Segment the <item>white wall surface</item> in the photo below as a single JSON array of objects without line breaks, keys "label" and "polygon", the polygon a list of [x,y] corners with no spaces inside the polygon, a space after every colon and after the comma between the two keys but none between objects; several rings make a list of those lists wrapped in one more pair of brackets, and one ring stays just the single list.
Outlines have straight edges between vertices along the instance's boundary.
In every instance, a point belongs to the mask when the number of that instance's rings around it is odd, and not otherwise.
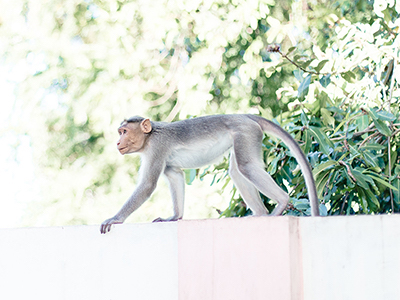
[{"label": "white wall surface", "polygon": [[43,299],[55,300],[59,299],[84,300],[111,300],[135,299],[142,300],[169,299],[174,300],[178,298],[177,239],[177,224],[173,223],[166,224],[140,224],[117,226],[109,233],[101,236],[98,226],[64,227],[56,228],[0,229],[0,299],[8,300]]},{"label": "white wall surface", "polygon": [[342,216],[335,217],[301,218],[301,237],[303,260],[304,299],[322,300],[326,299],[339,300],[400,300],[400,214],[395,215],[365,216],[354,216],[350,217]]},{"label": "white wall surface", "polygon": [[254,300],[258,299],[289,300],[400,300],[400,215],[383,216],[322,217],[309,218],[277,217],[188,221],[146,224],[125,224],[114,227],[110,233],[101,236],[98,226],[88,226],[45,228],[0,229],[0,299],[9,300],[31,299],[112,300],[136,299],[141,300],[189,300]]}]

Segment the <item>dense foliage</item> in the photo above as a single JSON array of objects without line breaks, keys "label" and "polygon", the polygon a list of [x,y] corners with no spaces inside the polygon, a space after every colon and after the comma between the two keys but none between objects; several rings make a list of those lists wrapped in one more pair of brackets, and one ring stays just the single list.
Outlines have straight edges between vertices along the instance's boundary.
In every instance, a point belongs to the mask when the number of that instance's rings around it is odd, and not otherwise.
[{"label": "dense foliage", "polygon": [[[121,120],[132,115],[144,115],[156,120],[172,121],[198,115],[216,113],[256,113],[278,122],[297,139],[312,163],[323,214],[347,214],[397,212],[400,208],[399,183],[400,165],[398,155],[399,132],[398,83],[400,71],[398,65],[398,13],[400,6],[392,1],[341,0],[291,1],[254,0],[250,1],[220,0],[208,1],[74,0],[26,1],[1,1],[0,24],[1,64],[9,76],[8,80],[15,86],[15,98],[12,112],[3,131],[11,131],[20,138],[29,137],[41,189],[39,199],[30,212],[26,224],[68,224],[98,222],[118,208],[132,189],[134,181],[125,175],[136,177],[139,161],[136,156],[117,160],[114,145],[116,127]],[[264,156],[270,173],[292,196],[288,214],[309,214],[303,179],[291,154],[279,141],[267,136],[264,141]],[[212,176],[225,187],[230,187],[226,161],[217,166],[198,170],[187,170],[187,180],[190,184],[197,177]],[[222,216],[241,216],[249,213],[235,189],[230,204]],[[265,198],[266,205],[271,209],[274,203]]]},{"label": "dense foliage", "polygon": [[[400,7],[387,6],[383,3],[374,5],[376,16],[372,17],[368,23],[351,23],[344,19],[335,19],[335,34],[324,47],[314,46],[306,53],[293,47],[284,54],[277,45],[269,48],[272,53],[279,53],[281,57],[273,67],[295,67],[293,73],[297,82],[288,87],[279,89],[277,95],[284,94],[292,100],[289,105],[290,109],[275,118],[300,142],[312,165],[319,198],[322,202],[320,209],[323,215],[370,213],[386,213],[400,211],[400,182],[399,131],[400,121],[398,100],[400,95],[397,88],[400,72],[398,66],[399,49],[398,26],[398,11]],[[267,138],[265,142],[265,159],[268,164],[268,170],[290,193],[292,200],[288,214],[296,215],[309,214],[309,205],[304,196],[304,182],[293,158],[288,150],[278,142]],[[233,199],[225,215],[242,215],[248,213],[240,199]]]}]

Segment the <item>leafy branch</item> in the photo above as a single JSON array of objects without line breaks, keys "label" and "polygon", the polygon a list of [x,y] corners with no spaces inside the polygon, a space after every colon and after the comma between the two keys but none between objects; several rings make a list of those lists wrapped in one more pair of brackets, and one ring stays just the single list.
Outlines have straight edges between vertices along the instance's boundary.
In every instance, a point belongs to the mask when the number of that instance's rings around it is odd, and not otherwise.
[{"label": "leafy branch", "polygon": [[322,73],[317,71],[309,70],[308,70],[300,65],[296,62],[290,58],[289,59],[288,54],[292,52],[294,49],[290,51],[286,54],[284,53],[280,50],[280,46],[276,44],[272,45],[268,45],[266,49],[268,51],[266,52],[274,53],[278,53],[285,59],[295,66],[299,69],[306,73],[308,73],[314,75],[327,75],[330,73]]}]

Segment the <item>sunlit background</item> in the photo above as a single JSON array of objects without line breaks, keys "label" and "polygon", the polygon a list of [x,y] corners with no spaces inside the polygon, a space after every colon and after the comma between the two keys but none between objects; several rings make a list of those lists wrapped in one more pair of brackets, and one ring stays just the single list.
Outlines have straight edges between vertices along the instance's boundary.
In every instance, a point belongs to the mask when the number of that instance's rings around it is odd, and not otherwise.
[{"label": "sunlit background", "polygon": [[[229,103],[212,100],[213,83],[217,79],[225,82],[224,74],[218,74],[226,47],[245,31],[244,40],[258,25],[258,20],[266,18],[271,2],[265,1],[233,2],[219,1],[1,1],[0,22],[0,86],[1,94],[0,111],[1,123],[0,140],[1,178],[0,227],[82,224],[96,224],[115,213],[133,190],[137,176],[139,157],[120,157],[115,146],[117,135],[116,128],[123,119],[132,115],[144,115],[156,120],[170,121],[207,113],[248,111],[250,86],[240,83],[238,70],[228,79],[233,86],[232,91],[224,91],[225,97],[231,94],[236,100]],[[222,209],[229,204],[229,197],[220,197],[217,184],[209,188],[212,177],[204,183],[196,182],[187,189],[188,198],[185,216],[200,217],[219,216],[214,208]],[[161,215],[168,216],[171,212],[171,202],[163,181],[152,198],[130,221],[147,221]],[[231,56],[240,55],[235,47],[231,47]],[[242,75],[251,76],[245,69]],[[226,198],[222,205],[221,198]]]},{"label": "sunlit background", "polygon": [[[266,51],[268,44],[279,43],[284,51],[296,45],[299,63],[304,57],[313,58],[307,64],[324,72],[342,72],[345,65],[353,63],[341,43],[340,29],[357,22],[365,22],[364,27],[356,25],[367,33],[361,37],[366,44],[371,40],[368,36],[380,27],[372,24],[376,16],[369,1],[325,0],[304,1],[240,0],[69,0],[0,0],[0,227],[100,224],[105,218],[113,216],[133,191],[136,182],[140,160],[136,155],[122,157],[116,150],[117,128],[122,120],[133,115],[141,115],[155,120],[172,121],[205,114],[226,113],[256,113],[272,119],[299,105],[298,99],[311,103],[322,90],[333,102],[347,95],[346,89],[353,88],[344,76],[336,76],[337,83],[329,85],[329,76],[321,87],[317,77],[300,92],[306,76],[293,65],[283,67],[281,55]],[[222,168],[187,186],[185,218],[199,218],[218,217],[218,210],[225,210],[233,194],[231,182],[223,180],[226,170]],[[127,222],[146,222],[161,216],[169,216],[172,211],[170,198],[165,182],[161,180],[152,198],[129,218]],[[316,113],[323,115],[324,126],[334,126],[335,120],[332,112],[321,106]],[[375,0],[376,15],[392,8],[393,4]],[[380,91],[373,83],[368,87],[376,98]],[[389,59],[383,58],[380,67],[384,68]]]}]

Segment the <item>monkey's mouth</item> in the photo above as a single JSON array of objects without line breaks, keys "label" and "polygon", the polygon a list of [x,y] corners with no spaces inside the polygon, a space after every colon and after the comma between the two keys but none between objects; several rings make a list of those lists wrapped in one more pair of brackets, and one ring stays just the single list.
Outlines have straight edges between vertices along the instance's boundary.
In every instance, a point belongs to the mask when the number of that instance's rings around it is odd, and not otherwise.
[{"label": "monkey's mouth", "polygon": [[121,152],[128,147],[121,147],[123,148],[118,148],[118,151]]}]

